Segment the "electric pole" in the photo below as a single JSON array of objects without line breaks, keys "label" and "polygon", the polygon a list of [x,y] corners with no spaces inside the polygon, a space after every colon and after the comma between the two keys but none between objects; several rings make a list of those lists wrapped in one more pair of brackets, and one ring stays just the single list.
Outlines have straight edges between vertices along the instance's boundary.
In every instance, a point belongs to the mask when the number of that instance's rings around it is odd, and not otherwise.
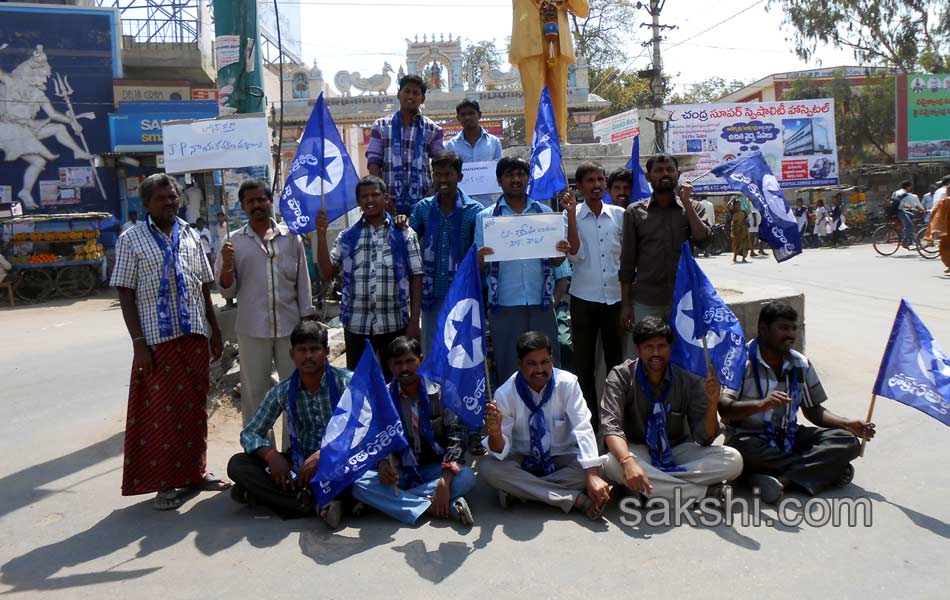
[{"label": "electric pole", "polygon": [[258,34],[257,5],[255,0],[214,0],[215,48],[217,74],[216,81],[222,115],[238,113],[258,113],[265,111],[265,100],[263,86],[263,67]]},{"label": "electric pole", "polygon": [[[653,93],[653,105],[654,109],[662,108],[663,98],[662,66],[660,44],[661,38],[660,34],[661,26],[659,20],[660,13],[665,0],[650,0],[650,12],[652,19],[653,74],[651,82],[651,89]],[[654,119],[655,135],[655,144],[660,153],[665,152],[664,122]]]}]

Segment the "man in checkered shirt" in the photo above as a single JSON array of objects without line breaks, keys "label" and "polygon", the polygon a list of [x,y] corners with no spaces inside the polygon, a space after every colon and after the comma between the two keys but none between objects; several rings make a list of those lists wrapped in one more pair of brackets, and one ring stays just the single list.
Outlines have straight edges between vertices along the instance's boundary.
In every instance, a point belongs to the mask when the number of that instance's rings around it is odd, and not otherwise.
[{"label": "man in checkered shirt", "polygon": [[371,343],[378,355],[387,381],[392,377],[388,364],[387,348],[395,338],[404,335],[418,339],[420,335],[420,320],[423,264],[417,236],[411,228],[397,229],[386,212],[388,198],[386,184],[377,177],[370,175],[360,180],[356,187],[357,202],[363,217],[350,228],[341,233],[334,244],[332,252],[328,250],[327,233],[329,222],[324,209],[318,213],[316,224],[317,238],[317,261],[321,276],[326,282],[343,273],[343,299],[341,309],[348,370],[355,370],[367,341]]},{"label": "man in checkered shirt", "polygon": [[117,289],[123,317],[131,337],[134,352],[128,403],[122,495],[132,495],[156,492],[155,509],[164,510],[178,508],[189,489],[221,490],[228,486],[205,472],[206,460],[207,414],[205,406],[209,384],[209,361],[220,357],[223,340],[213,310],[209,285],[214,280],[197,231],[177,216],[181,191],[175,179],[165,174],[156,174],[145,179],[140,188],[140,196],[148,215],[142,226],[131,228],[121,235],[116,245],[116,263],[110,284]]}]

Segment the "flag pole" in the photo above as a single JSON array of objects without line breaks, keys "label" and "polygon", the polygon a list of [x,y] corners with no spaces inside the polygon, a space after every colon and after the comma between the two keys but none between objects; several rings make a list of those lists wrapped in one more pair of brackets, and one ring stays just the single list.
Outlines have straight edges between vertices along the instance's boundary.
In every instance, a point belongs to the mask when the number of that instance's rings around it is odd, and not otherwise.
[{"label": "flag pole", "polygon": [[[875,405],[876,398],[876,394],[872,392],[871,400],[866,420],[866,423],[870,423],[873,413]],[[868,439],[866,436],[862,436],[861,448],[859,456],[862,457],[864,456],[866,446]]]},{"label": "flag pole", "polygon": [[713,169],[709,169],[699,175],[688,180],[688,183],[692,184],[694,182],[698,180],[703,178],[712,173]]},{"label": "flag pole", "polygon": [[704,351],[705,358],[707,369],[707,374],[712,368],[712,364],[708,349],[707,342],[705,334],[702,339],[702,343]]}]

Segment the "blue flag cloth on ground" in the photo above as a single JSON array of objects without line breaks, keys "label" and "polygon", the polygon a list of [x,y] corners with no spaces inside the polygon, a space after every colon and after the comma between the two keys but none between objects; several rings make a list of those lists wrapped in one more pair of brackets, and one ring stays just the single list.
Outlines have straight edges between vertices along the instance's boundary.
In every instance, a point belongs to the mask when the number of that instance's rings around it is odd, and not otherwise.
[{"label": "blue flag cloth on ground", "polygon": [[485,336],[486,329],[481,280],[478,265],[476,246],[472,245],[456,272],[440,312],[430,350],[419,370],[425,377],[442,386],[442,403],[458,416],[461,422],[470,428],[479,428],[484,422],[487,379],[484,361],[487,354]]},{"label": "blue flag cloth on ground", "polygon": [[371,344],[367,342],[366,346],[348,387],[342,395],[326,428],[322,441],[318,468],[309,485],[321,509],[351,485],[366,468],[374,467],[391,453],[408,448],[401,420],[391,398],[381,369]]},{"label": "blue flag cloth on ground", "polygon": [[934,338],[907,301],[902,300],[893,325],[874,388],[873,393],[899,402],[917,409],[950,427],[950,359],[937,344]]},{"label": "blue flag cloth on ground", "polygon": [[558,133],[550,94],[546,86],[542,92],[538,106],[537,117],[531,153],[529,180],[526,191],[528,196],[537,200],[548,200],[566,188],[566,178],[562,168],[562,159]]},{"label": "blue flag cloth on ground", "polygon": [[321,206],[321,193],[324,199],[326,213],[330,223],[356,207],[355,188],[359,178],[321,93],[315,104],[297,151],[280,198],[280,210],[290,230],[300,235],[315,230],[315,217]]},{"label": "blue flag cloth on ground", "polygon": [[634,137],[631,157],[626,166],[632,173],[632,184],[630,202],[633,203],[651,197],[652,193],[652,189],[640,164],[640,152],[639,135]]},{"label": "blue flag cloth on ground", "polygon": [[774,175],[760,151],[744,157],[724,163],[712,169],[712,173],[726,180],[731,189],[741,192],[751,201],[762,217],[762,222],[759,228],[759,237],[771,247],[778,263],[802,253],[802,243],[801,234],[794,216]]},{"label": "blue flag cloth on ground", "polygon": [[747,354],[746,342],[741,324],[735,315],[722,299],[692,256],[688,242],[684,242],[677,271],[673,299],[673,310],[669,320],[676,338],[672,348],[671,363],[702,377],[708,375],[702,339],[706,339],[710,360],[721,384],[730,389],[738,391],[742,386]]}]

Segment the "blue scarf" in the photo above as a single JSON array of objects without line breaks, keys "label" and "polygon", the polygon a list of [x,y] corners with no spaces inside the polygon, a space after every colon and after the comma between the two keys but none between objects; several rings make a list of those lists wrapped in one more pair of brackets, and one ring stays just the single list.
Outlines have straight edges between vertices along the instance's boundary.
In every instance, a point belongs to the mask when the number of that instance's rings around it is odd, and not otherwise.
[{"label": "blue scarf", "polygon": [[[340,251],[343,264],[343,282],[341,298],[341,322],[345,325],[349,324],[352,316],[352,307],[351,298],[354,282],[354,259],[358,246],[363,226],[370,227],[362,217],[357,223],[341,233],[339,240]],[[408,249],[403,231],[393,226],[388,217],[385,224],[389,229],[389,239],[393,262],[393,267],[398,285],[399,301],[402,308],[404,322],[408,322],[409,314],[408,302],[409,290],[409,274],[410,270]]]},{"label": "blue scarf", "polygon": [[[420,432],[423,438],[427,441],[434,452],[440,455],[444,455],[444,449],[436,442],[431,422],[431,407],[424,379],[420,377],[417,399]],[[422,482],[418,460],[411,445],[403,451],[402,458],[403,465],[412,469],[412,473],[408,474],[407,488]],[[401,406],[398,382],[394,379],[389,386],[390,395],[395,406]]]},{"label": "blue scarf", "polygon": [[[550,452],[550,439],[547,432],[543,409],[552,396],[556,385],[556,373],[552,372],[552,376],[542,395],[541,401],[535,405],[533,392],[520,372],[516,375],[515,382],[516,390],[523,403],[527,406],[530,412],[529,426],[530,440],[530,454],[522,461],[522,468],[536,475],[545,476],[557,470]],[[545,448],[545,440],[548,436],[548,444]]]},{"label": "blue scarf", "polygon": [[[288,416],[287,420],[289,437],[291,444],[292,466],[296,473],[308,457],[304,456],[304,452],[298,436],[296,424],[297,420],[296,399],[300,381],[299,371],[295,370],[289,380],[287,407]],[[328,387],[331,405],[331,412],[335,409],[341,397],[336,378],[335,370],[328,362],[325,367],[324,378]]]},{"label": "blue scarf", "polygon": [[[428,215],[423,234],[423,274],[422,285],[423,289],[422,306],[423,310],[429,310],[435,307],[434,288],[434,282],[438,260],[438,239],[441,233],[441,210],[439,206],[439,195],[432,196],[433,202]],[[461,223],[465,204],[464,199],[468,199],[460,189],[456,197],[455,204],[451,216],[453,220],[450,235],[450,248],[447,274],[450,278],[456,272],[458,265],[464,257],[464,250],[461,238]]]},{"label": "blue scarf", "polygon": [[165,338],[171,337],[173,333],[170,286],[169,271],[173,269],[176,283],[176,301],[178,313],[178,320],[182,333],[188,336],[191,332],[191,320],[188,308],[189,304],[188,291],[181,262],[180,251],[181,224],[176,217],[172,230],[172,237],[171,244],[162,233],[159,233],[149,215],[147,225],[148,229],[163,255],[163,262],[157,301],[157,315],[160,337]]},{"label": "blue scarf", "polygon": [[677,465],[674,460],[668,435],[666,414],[672,407],[666,402],[672,387],[673,381],[672,366],[668,366],[668,382],[658,400],[654,395],[644,370],[642,360],[637,360],[636,374],[639,385],[650,401],[651,409],[646,425],[645,440],[649,450],[652,466],[666,472],[684,472],[684,468]]},{"label": "blue scarf", "polygon": [[[787,378],[787,388],[792,399],[791,406],[786,406],[782,421],[782,428],[785,434],[781,439],[777,438],[772,420],[772,410],[767,411],[764,415],[765,425],[765,434],[769,446],[787,452],[793,449],[796,437],[798,413],[801,401],[799,386],[798,368],[793,368],[791,374]],[[759,397],[764,399],[767,395],[767,387],[763,389],[759,371],[758,358],[758,340],[757,338],[749,345],[749,360],[751,361],[754,378]]]},{"label": "blue scarf", "polygon": [[422,196],[426,192],[422,188],[422,173],[425,168],[424,157],[424,132],[422,116],[418,115],[416,119],[416,134],[410,158],[408,182],[406,180],[406,174],[402,156],[402,114],[398,110],[391,119],[391,127],[390,148],[392,164],[393,195],[397,214],[409,214],[413,206]]},{"label": "blue scarf", "polygon": [[[488,300],[490,308],[494,311],[498,310],[499,295],[498,284],[500,268],[500,261],[489,262],[488,272],[486,279],[488,290]],[[544,282],[541,294],[541,307],[545,310],[551,307],[554,291],[554,280],[551,259],[542,259],[543,278]],[[528,210],[539,214],[543,212],[539,203],[534,203],[528,198]],[[492,213],[493,218],[502,215],[502,196],[496,203]]]}]

